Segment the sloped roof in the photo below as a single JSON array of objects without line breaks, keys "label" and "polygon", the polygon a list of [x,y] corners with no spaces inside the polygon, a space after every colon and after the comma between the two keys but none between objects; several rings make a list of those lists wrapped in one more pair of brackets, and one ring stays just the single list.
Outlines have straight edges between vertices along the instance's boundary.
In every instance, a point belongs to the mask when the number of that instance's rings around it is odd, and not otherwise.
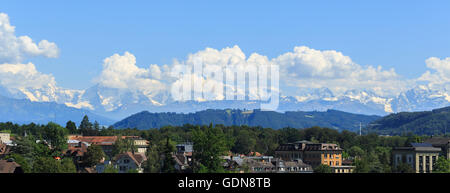
[{"label": "sloped roof", "polygon": [[20,166],[20,165],[13,161],[4,160],[0,160],[0,173],[14,173],[14,172],[18,166],[19,168]]},{"label": "sloped roof", "polygon": [[126,153],[122,153],[116,156],[115,159],[116,161],[125,156],[129,157],[130,159],[134,161],[136,165],[141,165],[143,162],[147,160],[147,159],[144,153],[134,153],[134,154],[131,152],[124,152]]},{"label": "sloped roof", "polygon": [[432,144],[426,143],[411,143],[411,146],[414,147],[432,147]]},{"label": "sloped roof", "polygon": [[450,143],[450,138],[446,137],[434,137],[427,139],[423,142],[428,143],[435,145],[444,145]]}]

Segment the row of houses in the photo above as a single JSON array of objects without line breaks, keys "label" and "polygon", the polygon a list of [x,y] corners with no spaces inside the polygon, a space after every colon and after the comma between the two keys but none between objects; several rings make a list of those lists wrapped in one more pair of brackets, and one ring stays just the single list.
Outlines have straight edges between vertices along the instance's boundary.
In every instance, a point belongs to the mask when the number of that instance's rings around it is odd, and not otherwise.
[{"label": "row of houses", "polygon": [[[232,154],[231,152],[226,156],[221,157],[225,160],[224,166],[226,170],[243,173],[243,172],[260,173],[313,173],[313,168],[322,164],[330,166],[335,173],[349,173],[353,172],[354,168],[350,163],[343,162],[342,155],[343,150],[336,144],[318,143],[314,143],[307,141],[298,141],[298,142],[283,144],[278,147],[275,151],[275,156],[264,156],[257,152],[251,152],[247,155]],[[193,144],[191,143],[177,144],[177,152],[173,154],[173,156],[176,162],[176,169],[187,173],[192,165]]]},{"label": "row of houses", "polygon": [[[132,152],[125,152],[114,156],[113,153],[114,144],[116,143],[120,136],[90,136],[72,135],[68,135],[68,148],[65,155],[73,158],[78,170],[81,171],[91,173],[103,173],[108,165],[109,165],[117,169],[119,173],[125,173],[131,170],[135,170],[139,173],[143,173],[144,167],[143,169],[144,163],[147,160],[146,153],[149,146],[149,141],[137,136],[122,136],[121,139],[127,139],[131,140],[133,144],[136,148],[136,151]],[[93,167],[89,168],[83,167],[83,155],[87,152],[87,148],[92,145],[96,145],[100,147],[106,155],[107,157],[100,160],[100,163]]]}]

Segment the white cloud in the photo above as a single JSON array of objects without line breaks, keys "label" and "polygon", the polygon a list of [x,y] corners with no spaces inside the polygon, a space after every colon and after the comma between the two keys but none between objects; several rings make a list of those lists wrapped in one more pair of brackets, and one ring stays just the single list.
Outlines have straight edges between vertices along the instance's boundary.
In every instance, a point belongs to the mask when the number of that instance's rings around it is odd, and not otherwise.
[{"label": "white cloud", "polygon": [[135,56],[128,52],[126,52],[122,55],[116,54],[105,59],[103,63],[103,69],[100,75],[97,79],[97,82],[102,86],[110,88],[124,89],[135,90],[139,91],[146,95],[152,95],[156,94],[162,90],[166,86],[158,80],[162,78],[162,72],[158,65],[150,65],[149,68],[139,68],[136,64],[136,60]]},{"label": "white cloud", "polygon": [[450,57],[441,60],[441,59],[434,57],[430,57],[432,58],[429,58],[425,61],[428,68],[429,68],[433,71],[428,70],[420,77],[417,79],[420,81],[426,81],[431,88],[435,88],[448,87],[450,80]]},{"label": "white cloud", "polygon": [[[231,47],[227,47],[220,50],[209,48],[202,50],[188,56],[187,60],[181,62],[177,61],[170,67],[177,69],[173,71],[183,71],[183,75],[179,76],[171,85],[172,89],[172,95],[176,94],[182,85],[188,86],[193,80],[192,89],[194,94],[193,99],[198,101],[213,100],[221,100],[228,99],[224,90],[234,92],[233,96],[245,97],[245,84],[237,87],[234,86],[234,82],[226,82],[226,73],[234,76],[234,72],[245,73],[243,72],[248,72],[249,76],[258,74],[258,67],[271,64],[267,57],[254,53],[247,57],[237,45]],[[257,82],[250,79],[248,94],[251,99],[260,99],[267,96],[257,91]],[[182,65],[193,68],[196,64],[200,64],[203,71],[196,71],[189,68],[190,72],[180,69]],[[180,100],[182,96],[174,96],[176,100]]]},{"label": "white cloud", "polygon": [[49,85],[56,85],[56,83],[53,76],[48,74],[44,74],[37,71],[33,63],[26,64],[0,64],[0,84],[10,89],[14,89],[29,88],[37,89],[42,88]]},{"label": "white cloud", "polygon": [[385,70],[380,66],[375,67],[371,66],[362,66],[352,61],[351,57],[343,55],[341,52],[330,50],[320,51],[303,46],[301,47],[295,47],[293,52],[283,54],[272,60],[275,64],[280,64],[282,83],[290,88],[289,90],[297,88],[319,88],[324,87],[329,88],[334,92],[339,94],[351,89],[364,89],[373,91],[378,94],[383,95],[393,95],[398,94],[407,83],[401,79],[394,69]]},{"label": "white cloud", "polygon": [[22,61],[28,57],[39,56],[43,56],[47,57],[52,58],[58,57],[59,53],[59,49],[55,43],[44,40],[40,41],[37,45],[29,36],[23,36],[17,37],[15,34],[15,27],[11,25],[9,19],[8,15],[4,13],[0,13],[0,63],[18,63]]},{"label": "white cloud", "polygon": [[[352,61],[351,57],[343,55],[340,51],[328,50],[323,51],[313,49],[303,46],[294,48],[293,52],[288,52],[271,59],[265,56],[253,52],[248,59],[238,46],[234,46],[219,50],[208,48],[189,55],[186,61],[178,62],[174,64],[185,64],[189,66],[193,66],[197,60],[203,62],[203,71],[217,71],[217,69],[226,67],[232,71],[236,70],[237,72],[246,71],[255,74],[258,66],[271,64],[280,66],[280,88],[284,95],[291,95],[295,96],[304,88],[320,88],[325,87],[330,89],[338,95],[352,89],[364,89],[373,92],[382,96],[394,96],[403,91],[413,82],[409,80],[404,80],[396,73],[394,69],[385,70],[380,66],[362,66]],[[192,74],[188,76],[183,76],[172,85],[178,87],[183,84],[187,84],[191,79],[198,80],[194,85],[213,85],[220,88],[234,88],[234,86],[213,80],[209,77],[198,74]],[[223,93],[212,93],[204,92],[204,94],[220,100],[224,98]],[[258,97],[258,89],[249,86],[249,95]],[[245,95],[245,92],[241,89],[237,89],[238,95]],[[196,100],[205,100],[203,97]],[[201,90],[195,90],[195,92],[201,92]]]}]

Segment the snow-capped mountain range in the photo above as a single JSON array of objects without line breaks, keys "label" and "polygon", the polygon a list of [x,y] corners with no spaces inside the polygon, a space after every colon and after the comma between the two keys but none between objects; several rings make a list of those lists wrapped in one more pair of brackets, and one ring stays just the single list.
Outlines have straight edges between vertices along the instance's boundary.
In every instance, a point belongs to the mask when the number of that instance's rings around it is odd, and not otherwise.
[{"label": "snow-capped mountain range", "polygon": [[[37,89],[23,89],[11,91],[0,86],[0,93],[6,97],[17,99],[27,99],[34,102],[54,102],[71,107],[89,111],[116,120],[120,120],[132,114],[145,110],[152,112],[193,112],[208,109],[224,109],[228,108],[243,109],[258,109],[261,101],[237,100],[229,101],[225,100],[219,101],[187,101],[181,102],[173,100],[168,92],[164,92],[154,95],[147,95],[141,92],[124,89],[109,88],[97,85],[85,90],[68,90],[50,86]],[[278,111],[324,111],[332,109],[354,113],[370,115],[386,115],[390,113],[406,111],[421,111],[450,106],[450,93],[446,90],[434,90],[424,86],[418,86],[405,92],[401,92],[398,96],[389,98],[376,95],[375,93],[367,90],[351,90],[339,95],[335,95],[331,90],[326,88],[310,89],[301,90],[298,96],[281,96]]]}]

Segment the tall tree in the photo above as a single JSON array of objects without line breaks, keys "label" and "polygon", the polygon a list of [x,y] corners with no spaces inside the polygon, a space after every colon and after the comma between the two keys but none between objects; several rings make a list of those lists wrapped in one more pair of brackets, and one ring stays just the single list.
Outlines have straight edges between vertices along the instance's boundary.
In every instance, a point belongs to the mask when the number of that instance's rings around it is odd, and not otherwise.
[{"label": "tall tree", "polygon": [[211,123],[210,126],[201,128],[197,127],[192,133],[192,137],[194,145],[194,153],[193,155],[195,163],[194,168],[194,172],[200,172],[217,173],[224,172],[223,161],[220,156],[225,155],[229,148],[227,145],[225,136],[222,131],[223,130],[213,127]]},{"label": "tall tree", "polygon": [[88,147],[87,151],[84,155],[83,160],[84,165],[88,167],[91,167],[99,163],[105,156],[105,155],[101,147],[97,145],[92,145]]},{"label": "tall tree", "polygon": [[65,128],[55,123],[49,122],[44,128],[44,132],[43,136],[45,140],[50,143],[54,153],[60,154],[63,150],[67,149],[67,138],[68,130]]},{"label": "tall tree", "polygon": [[174,173],[175,171],[175,167],[174,167],[176,162],[172,156],[172,154],[175,150],[175,148],[173,144],[172,145],[168,136],[166,139],[165,149],[164,147],[163,152],[163,161],[161,171],[164,173]]},{"label": "tall tree", "polygon": [[69,132],[70,134],[74,134],[78,133],[77,128],[75,122],[73,122],[69,120],[66,124],[66,128]]},{"label": "tall tree", "polygon": [[134,152],[136,151],[136,147],[133,140],[128,138],[123,139],[121,135],[119,135],[117,140],[116,141],[113,146],[112,154],[111,156],[113,157],[117,155],[118,154],[126,152]]},{"label": "tall tree", "polygon": [[156,145],[154,145],[148,149],[147,152],[147,161],[145,169],[145,172],[150,173],[157,173],[161,172],[161,165],[160,154]]},{"label": "tall tree", "polygon": [[88,116],[86,115],[85,115],[82,120],[79,127],[82,135],[89,136],[92,134],[93,129],[93,125],[89,120]]}]

